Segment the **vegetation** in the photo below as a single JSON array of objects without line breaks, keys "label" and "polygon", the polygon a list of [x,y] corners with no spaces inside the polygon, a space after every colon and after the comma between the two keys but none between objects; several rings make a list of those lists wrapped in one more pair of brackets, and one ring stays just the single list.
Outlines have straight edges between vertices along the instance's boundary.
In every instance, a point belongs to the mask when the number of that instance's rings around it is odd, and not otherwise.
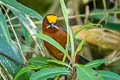
[{"label": "vegetation", "polygon": [[[0,0],[0,56],[0,80],[45,80],[49,79],[58,80],[63,80],[66,78],[72,80],[119,80],[120,78],[120,74],[119,76],[120,71],[119,64],[120,58],[119,53],[120,55],[120,45],[119,47],[120,41],[120,27],[119,17],[120,13],[119,9],[120,5],[120,0],[116,0],[114,3],[115,7],[108,9],[107,3],[106,0],[100,0],[97,2],[97,0],[88,0],[87,2],[84,0],[78,1],[80,0],[66,0],[66,2],[63,1],[65,0],[54,0],[54,4],[50,5],[51,2],[46,3],[46,6],[51,6],[49,10],[47,12],[43,12],[47,9],[43,8],[39,13],[30,8],[27,7],[20,3],[15,0]],[[58,43],[50,37],[42,33],[41,27],[41,23],[43,18],[40,14],[44,15],[44,16],[49,13],[53,13],[57,12],[57,6],[64,16],[57,19],[65,21],[58,24],[60,24],[66,26],[67,36],[67,46],[65,50],[59,43]],[[65,55],[62,61],[57,60],[52,58],[48,55],[48,53],[44,47],[42,40],[44,40],[50,43],[60,50]],[[82,56],[88,57],[86,58],[90,60],[92,60],[88,63],[83,65],[84,64],[79,64],[75,63],[75,59],[76,55],[79,51]],[[96,9],[98,8],[97,3],[100,3],[101,1],[104,7],[100,9]],[[78,44],[76,51],[74,46],[73,46],[76,41]],[[70,58],[70,62],[69,63],[65,61],[66,57]],[[87,5],[92,2],[92,9],[93,10],[89,10],[89,6],[91,6],[91,5]],[[69,55],[68,53],[69,48],[73,54]],[[71,13],[72,13],[71,9],[72,10],[74,10],[72,16],[67,15]],[[84,6],[86,11],[81,11]],[[72,23],[73,21],[73,24],[77,24],[77,26],[73,26]],[[71,1],[74,5],[74,8],[71,4]],[[59,5],[54,5],[56,4],[61,4]],[[67,7],[66,9],[66,5],[67,3]],[[80,6],[78,5],[81,4]],[[60,12],[56,13],[57,14]]]}]

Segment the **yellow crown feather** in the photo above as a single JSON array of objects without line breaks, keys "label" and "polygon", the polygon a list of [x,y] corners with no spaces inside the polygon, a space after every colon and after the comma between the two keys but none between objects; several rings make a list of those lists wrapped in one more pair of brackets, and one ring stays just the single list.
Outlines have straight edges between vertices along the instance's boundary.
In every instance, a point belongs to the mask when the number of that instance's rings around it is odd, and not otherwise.
[{"label": "yellow crown feather", "polygon": [[49,23],[54,23],[55,24],[57,20],[57,16],[52,16],[54,15],[50,16],[47,16],[47,19]]}]

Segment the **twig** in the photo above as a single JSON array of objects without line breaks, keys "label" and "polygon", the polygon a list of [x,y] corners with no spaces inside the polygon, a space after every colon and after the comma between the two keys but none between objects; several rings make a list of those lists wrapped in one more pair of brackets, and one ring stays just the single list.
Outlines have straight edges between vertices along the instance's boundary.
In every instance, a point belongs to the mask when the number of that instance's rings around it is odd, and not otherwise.
[{"label": "twig", "polygon": [[101,24],[107,17],[109,14],[107,12],[97,24]]},{"label": "twig", "polygon": [[[15,16],[11,18],[9,19],[12,20],[13,20],[18,18],[19,17]],[[7,18],[6,22],[10,21],[8,20]]]},{"label": "twig", "polygon": [[96,0],[93,0],[93,3],[95,9],[96,7]]},{"label": "twig", "polygon": [[[7,7],[6,13],[8,13],[10,11]],[[7,15],[8,14],[3,15],[6,17]]]},{"label": "twig", "polygon": [[1,67],[0,69],[0,76],[4,79],[2,80],[7,80],[6,77],[2,74]]},{"label": "twig", "polygon": [[[81,14],[79,15],[70,16],[67,18],[72,19],[73,19],[77,17],[85,17],[87,15],[83,14]],[[98,15],[106,14],[103,12],[99,12],[101,13],[93,13],[89,14],[89,16]],[[120,11],[111,11],[113,12],[109,11],[106,13],[111,14],[120,13]],[[43,22],[41,21],[36,21],[33,23],[37,24],[41,24]],[[10,18],[10,20],[12,20],[17,19],[16,15],[15,17]],[[64,17],[59,17],[58,20],[64,20]],[[12,25],[15,26],[20,26],[22,24],[14,24],[16,25]],[[8,18],[6,21],[8,22]],[[10,26],[10,25],[9,24],[9,26]]]},{"label": "twig", "polygon": [[[81,4],[81,1],[77,0],[72,0],[73,4],[74,4],[73,8],[75,13],[75,15],[79,15],[80,14],[79,9],[79,5],[78,5],[79,3],[81,7],[82,2]],[[80,17],[76,17],[77,24],[82,25],[83,24],[81,18]]]},{"label": "twig", "polygon": [[11,74],[9,74],[9,73],[1,61],[0,64],[0,65],[3,70],[4,68],[4,71],[6,74],[7,79],[9,80],[13,80],[13,78]]},{"label": "twig", "polygon": [[86,11],[85,22],[86,25],[88,23],[89,13],[89,6],[87,5],[85,9]]}]

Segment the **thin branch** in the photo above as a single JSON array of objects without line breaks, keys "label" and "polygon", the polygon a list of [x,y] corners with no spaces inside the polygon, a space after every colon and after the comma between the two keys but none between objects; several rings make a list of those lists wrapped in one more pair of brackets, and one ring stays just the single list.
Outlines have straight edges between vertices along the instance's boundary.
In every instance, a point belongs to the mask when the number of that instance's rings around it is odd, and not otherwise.
[{"label": "thin branch", "polygon": [[7,80],[6,77],[2,74],[1,67],[0,69],[0,76],[4,79],[2,80]]},{"label": "thin branch", "polygon": [[89,14],[89,6],[87,5],[85,9],[86,13],[85,20],[85,24],[89,23],[88,22]]},{"label": "thin branch", "polygon": [[[85,17],[87,15],[85,14],[79,14],[81,15],[68,16],[69,19],[73,19],[77,17]],[[105,14],[104,12],[101,12],[97,13],[90,13],[89,16],[100,15]],[[106,12],[106,14],[110,14],[120,13],[120,11],[110,11]],[[41,21],[36,21],[33,23],[37,24],[41,24],[43,22]],[[58,20],[64,20],[64,17],[58,17]],[[15,17],[10,18],[10,20],[12,20],[17,19],[16,15]],[[22,24],[14,24],[16,25],[12,25],[15,26],[20,26]],[[10,21],[8,20],[7,18],[6,22]],[[9,26],[10,26],[10,25],[9,24]]]},{"label": "thin branch", "polygon": [[[72,0],[72,3],[75,5],[73,7],[75,15],[79,15],[80,14],[79,9],[79,4],[81,6],[82,5],[82,1],[76,0]],[[76,17],[77,24],[82,25],[83,24],[81,18],[80,17]]]}]

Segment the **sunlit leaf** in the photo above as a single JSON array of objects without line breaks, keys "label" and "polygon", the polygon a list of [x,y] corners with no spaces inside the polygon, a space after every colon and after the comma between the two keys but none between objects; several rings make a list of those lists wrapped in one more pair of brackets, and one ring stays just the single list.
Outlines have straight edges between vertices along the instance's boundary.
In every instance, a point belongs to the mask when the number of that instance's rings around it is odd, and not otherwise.
[{"label": "sunlit leaf", "polygon": [[36,57],[29,59],[29,63],[41,66],[44,65],[48,65],[49,64],[47,60],[50,60],[50,58],[39,56],[40,57]]},{"label": "sunlit leaf", "polygon": [[31,71],[33,69],[40,69],[40,66],[30,65],[27,66],[22,68],[16,75],[14,79],[14,80],[18,80],[16,79],[18,78],[23,74],[26,72]]},{"label": "sunlit leaf", "polygon": [[89,34],[84,37],[86,38],[83,38],[83,39],[79,44],[76,50],[75,55],[81,50],[83,45],[87,39],[90,35],[91,34]]},{"label": "sunlit leaf", "polygon": [[84,65],[90,68],[93,68],[98,67],[102,64],[108,61],[104,59],[100,59],[102,60],[94,60]]},{"label": "sunlit leaf", "polygon": [[75,32],[74,33],[74,37],[81,31],[90,27],[95,26],[99,26],[101,24],[96,24],[91,23],[87,24],[83,26],[81,26],[83,27]]},{"label": "sunlit leaf", "polygon": [[117,74],[113,72],[100,70],[97,70],[97,71],[104,79],[105,80],[120,80],[120,75]]},{"label": "sunlit leaf", "polygon": [[64,68],[45,68],[43,69],[42,69],[37,72],[35,72],[31,75],[30,80],[47,80],[48,78],[52,78],[56,76],[57,75],[66,75],[70,72]]},{"label": "sunlit leaf", "polygon": [[79,80],[102,80],[104,79],[100,76],[102,75],[100,75],[94,70],[90,68],[85,67],[87,66],[82,65],[78,65],[76,66],[77,68],[77,76]]},{"label": "sunlit leaf", "polygon": [[43,40],[44,40],[49,43],[56,47],[58,49],[62,52],[69,58],[70,58],[67,52],[60,44],[50,37],[44,34],[35,34],[32,36],[36,36]]},{"label": "sunlit leaf", "polygon": [[55,60],[47,60],[48,62],[52,62],[58,64],[71,68],[72,67],[68,64],[61,61]]}]

